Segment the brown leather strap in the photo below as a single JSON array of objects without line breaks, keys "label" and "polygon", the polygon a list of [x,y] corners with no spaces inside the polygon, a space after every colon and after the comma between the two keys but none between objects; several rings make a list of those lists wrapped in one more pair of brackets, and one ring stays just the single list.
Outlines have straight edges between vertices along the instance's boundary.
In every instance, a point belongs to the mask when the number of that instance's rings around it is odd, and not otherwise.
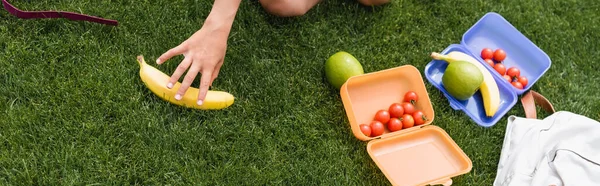
[{"label": "brown leather strap", "polygon": [[532,90],[531,90],[522,96],[521,101],[525,112],[526,118],[538,119],[537,118],[537,114],[536,107],[534,106],[538,105],[547,112],[552,113],[556,112],[553,106],[545,97],[538,93]]}]

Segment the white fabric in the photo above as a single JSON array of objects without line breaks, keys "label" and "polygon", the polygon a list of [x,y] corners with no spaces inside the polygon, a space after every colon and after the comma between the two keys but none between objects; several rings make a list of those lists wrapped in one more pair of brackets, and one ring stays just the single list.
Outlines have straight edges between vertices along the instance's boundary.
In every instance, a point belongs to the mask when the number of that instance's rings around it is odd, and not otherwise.
[{"label": "white fabric", "polygon": [[596,121],[583,116],[564,111],[554,113],[554,114],[542,120],[536,119],[530,119],[513,116],[509,117],[496,177],[493,186],[547,186],[551,185],[562,186],[589,186],[600,185],[600,123]]}]

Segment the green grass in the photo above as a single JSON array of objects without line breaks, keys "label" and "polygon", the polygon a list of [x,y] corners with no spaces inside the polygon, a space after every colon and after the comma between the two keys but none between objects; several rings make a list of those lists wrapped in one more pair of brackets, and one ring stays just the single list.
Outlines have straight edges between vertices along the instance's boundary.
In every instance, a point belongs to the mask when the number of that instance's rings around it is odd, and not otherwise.
[{"label": "green grass", "polygon": [[[75,1],[61,0],[48,2],[26,1],[10,1],[23,10],[61,10],[85,13],[120,21],[119,27],[57,19],[23,20],[0,10],[0,184],[5,185],[165,185],[385,185],[390,184],[367,154],[366,143],[352,136],[338,91],[330,87],[324,78],[323,65],[328,57],[338,51],[347,51],[359,59],[367,73],[408,64],[423,70],[430,59],[428,53],[442,50],[452,43],[458,43],[466,30],[487,12],[494,11],[501,14],[552,58],[552,67],[532,88],[551,100],[556,108],[584,115],[596,120],[600,118],[599,76],[596,69],[599,61],[600,3],[569,0],[495,1],[477,1],[397,0],[383,7],[364,7],[352,0],[325,0],[301,18],[279,18],[267,14],[257,1],[244,1],[237,15],[229,40],[225,63],[212,89],[229,91],[236,96],[236,103],[223,111],[201,111],[186,109],[164,102],[150,92],[140,81],[135,55],[143,54],[150,62],[167,50],[183,41],[199,28],[212,6],[212,1],[101,1]],[[454,185],[491,185],[494,180],[506,124],[506,116],[491,128],[480,128],[462,112],[451,109],[442,93],[426,82],[436,114],[434,125],[444,128],[474,163],[469,173],[454,178]],[[171,74],[182,58],[180,56],[157,68]],[[521,106],[516,105],[507,115],[525,116]],[[540,118],[549,115],[540,111]]]}]

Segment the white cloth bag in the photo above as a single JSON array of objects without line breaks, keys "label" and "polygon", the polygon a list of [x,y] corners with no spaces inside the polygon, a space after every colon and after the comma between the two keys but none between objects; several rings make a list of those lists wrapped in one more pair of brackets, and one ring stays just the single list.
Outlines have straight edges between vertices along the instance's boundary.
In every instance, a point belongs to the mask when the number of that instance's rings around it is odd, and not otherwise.
[{"label": "white cloth bag", "polygon": [[509,117],[496,177],[493,186],[547,186],[551,185],[562,186],[600,186],[600,123],[587,117],[564,111],[557,112],[542,120],[538,119],[531,119],[514,116]]}]

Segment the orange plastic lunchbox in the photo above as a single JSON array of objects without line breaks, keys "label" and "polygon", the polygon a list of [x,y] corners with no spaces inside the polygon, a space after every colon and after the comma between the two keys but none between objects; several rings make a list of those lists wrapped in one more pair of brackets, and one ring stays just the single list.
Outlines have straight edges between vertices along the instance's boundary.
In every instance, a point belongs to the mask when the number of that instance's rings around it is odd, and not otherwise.
[{"label": "orange plastic lunchbox", "polygon": [[[392,185],[407,186],[437,184],[450,185],[452,182],[451,178],[470,172],[472,168],[472,163],[470,159],[446,132],[442,128],[432,125],[434,118],[434,111],[427,92],[424,82],[418,69],[411,65],[397,67],[351,77],[341,86],[340,93],[350,126],[355,137],[363,141],[368,141],[367,150],[371,158]],[[404,94],[411,90],[418,94],[418,100],[415,105],[418,110],[422,110],[428,120],[424,124],[391,132],[386,128],[384,134],[376,137],[370,137],[363,134],[360,129],[360,124],[369,124],[373,121],[378,110],[387,110],[392,103],[402,103]]]}]

